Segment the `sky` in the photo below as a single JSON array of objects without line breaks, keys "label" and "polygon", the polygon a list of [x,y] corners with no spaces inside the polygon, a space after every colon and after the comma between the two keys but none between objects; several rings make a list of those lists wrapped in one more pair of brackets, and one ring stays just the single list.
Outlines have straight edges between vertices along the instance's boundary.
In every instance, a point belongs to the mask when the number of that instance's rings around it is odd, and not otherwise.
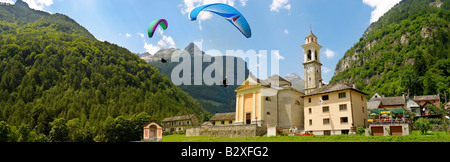
[{"label": "sky", "polygon": [[[32,8],[52,13],[59,13],[69,16],[91,32],[98,40],[110,42],[126,48],[135,53],[142,53],[146,52],[153,53],[162,48],[176,48],[183,49],[191,42],[202,42],[202,51],[217,50],[223,54],[228,50],[258,51],[263,50],[268,51],[268,55],[279,60],[279,76],[286,76],[292,73],[296,73],[304,79],[304,56],[302,46],[305,42],[305,38],[311,30],[318,38],[318,43],[323,47],[320,52],[320,58],[322,65],[322,76],[325,83],[329,82],[333,76],[336,65],[348,49],[358,42],[369,26],[401,0],[24,0]],[[252,38],[246,38],[231,24],[219,16],[212,14],[201,14],[198,21],[190,21],[188,17],[189,12],[196,7],[213,3],[224,3],[234,7],[242,13],[249,23],[252,31]],[[162,18],[166,19],[170,27],[166,30],[159,29],[151,40],[147,35],[148,24],[153,21]],[[0,2],[13,3],[17,0],[0,0]]]}]

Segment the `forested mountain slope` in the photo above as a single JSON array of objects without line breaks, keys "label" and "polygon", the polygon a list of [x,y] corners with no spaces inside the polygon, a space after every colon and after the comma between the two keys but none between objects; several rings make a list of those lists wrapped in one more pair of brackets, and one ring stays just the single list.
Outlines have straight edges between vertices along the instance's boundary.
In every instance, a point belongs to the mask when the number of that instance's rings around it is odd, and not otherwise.
[{"label": "forested mountain slope", "polygon": [[365,92],[370,96],[376,92],[388,96],[399,96],[410,91],[410,95],[427,95],[436,94],[440,91],[443,101],[444,93],[450,94],[450,52],[449,48],[450,8],[450,0],[403,0],[383,16],[375,23],[371,24],[358,43],[348,50],[345,55],[338,63],[335,71],[335,75],[329,83],[341,82],[356,83],[357,87]]},{"label": "forested mountain slope", "polygon": [[[3,125],[7,124],[16,131],[9,141],[31,141],[35,140],[68,141],[119,141],[141,140],[143,124],[153,119],[160,120],[170,116],[196,113],[201,120],[204,114],[209,114],[197,101],[172,83],[169,79],[160,73],[156,67],[147,63],[126,49],[110,43],[98,41],[87,30],[65,15],[48,13],[31,9],[26,6],[0,4],[0,121]],[[28,137],[31,133],[34,137]]]}]

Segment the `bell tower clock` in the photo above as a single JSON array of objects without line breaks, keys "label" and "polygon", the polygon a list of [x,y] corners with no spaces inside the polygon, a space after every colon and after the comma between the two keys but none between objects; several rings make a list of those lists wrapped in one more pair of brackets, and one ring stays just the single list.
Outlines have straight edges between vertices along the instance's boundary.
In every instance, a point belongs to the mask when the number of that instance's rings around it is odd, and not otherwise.
[{"label": "bell tower clock", "polygon": [[305,39],[305,44],[301,46],[304,50],[304,61],[303,66],[304,64],[305,84],[305,94],[309,94],[312,91],[322,86],[322,81],[321,68],[322,64],[320,62],[320,50],[322,47],[317,43],[318,41],[317,37],[313,34],[311,29],[309,34]]}]

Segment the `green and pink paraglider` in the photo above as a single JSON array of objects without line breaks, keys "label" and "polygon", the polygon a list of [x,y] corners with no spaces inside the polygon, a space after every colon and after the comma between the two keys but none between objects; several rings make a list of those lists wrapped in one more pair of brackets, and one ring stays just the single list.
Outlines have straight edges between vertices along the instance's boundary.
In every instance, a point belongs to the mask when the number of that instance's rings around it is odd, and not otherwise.
[{"label": "green and pink paraglider", "polygon": [[158,26],[159,26],[163,27],[161,28],[165,30],[168,28],[168,22],[164,19],[158,19],[160,20],[156,20],[150,23],[148,30],[148,34],[149,38],[152,38]]}]

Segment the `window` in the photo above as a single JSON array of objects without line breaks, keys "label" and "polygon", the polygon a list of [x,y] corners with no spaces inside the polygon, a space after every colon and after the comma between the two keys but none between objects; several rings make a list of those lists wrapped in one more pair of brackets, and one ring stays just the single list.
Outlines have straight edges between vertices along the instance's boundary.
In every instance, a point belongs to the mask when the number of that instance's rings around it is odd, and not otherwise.
[{"label": "window", "polygon": [[323,118],[323,125],[327,125],[330,124],[330,119],[329,118],[325,118],[324,120]]},{"label": "window", "polygon": [[212,125],[215,125],[215,122],[212,122]]},{"label": "window", "polygon": [[308,98],[308,103],[311,103],[311,98]]},{"label": "window", "polygon": [[225,121],[221,121],[221,124],[224,125],[225,123]]},{"label": "window", "polygon": [[311,127],[312,123],[312,119],[309,120],[309,124]]},{"label": "window", "polygon": [[232,124],[232,120],[231,121],[230,119],[229,124]]},{"label": "window", "polygon": [[309,109],[309,114],[313,113],[312,112],[312,109],[310,107]]},{"label": "window", "polygon": [[301,105],[300,102],[301,101],[296,100],[295,104],[297,105]]},{"label": "window", "polygon": [[361,101],[363,101],[363,96],[361,96]]},{"label": "window", "polygon": [[362,108],[362,112],[365,113],[365,110],[363,106]]},{"label": "window", "polygon": [[330,136],[331,135],[331,131],[329,130],[324,130],[324,135],[326,136]]},{"label": "window", "polygon": [[329,106],[326,106],[322,108],[324,114],[325,113],[329,112]]},{"label": "window", "polygon": [[346,98],[346,92],[342,92],[344,93],[339,93],[339,98]]},{"label": "window", "polygon": [[266,97],[265,100],[270,102],[271,101],[270,97]]},{"label": "window", "polygon": [[308,50],[307,57],[308,57],[308,61],[312,59],[311,56],[311,50]]},{"label": "window", "polygon": [[329,96],[328,95],[324,95],[323,97],[322,95],[322,100],[324,101],[329,100]]},{"label": "window", "polygon": [[340,120],[341,124],[347,124],[348,122],[348,117],[341,117]]},{"label": "window", "polygon": [[347,104],[342,104],[344,105],[339,105],[339,110],[342,111],[346,111],[347,109]]}]

